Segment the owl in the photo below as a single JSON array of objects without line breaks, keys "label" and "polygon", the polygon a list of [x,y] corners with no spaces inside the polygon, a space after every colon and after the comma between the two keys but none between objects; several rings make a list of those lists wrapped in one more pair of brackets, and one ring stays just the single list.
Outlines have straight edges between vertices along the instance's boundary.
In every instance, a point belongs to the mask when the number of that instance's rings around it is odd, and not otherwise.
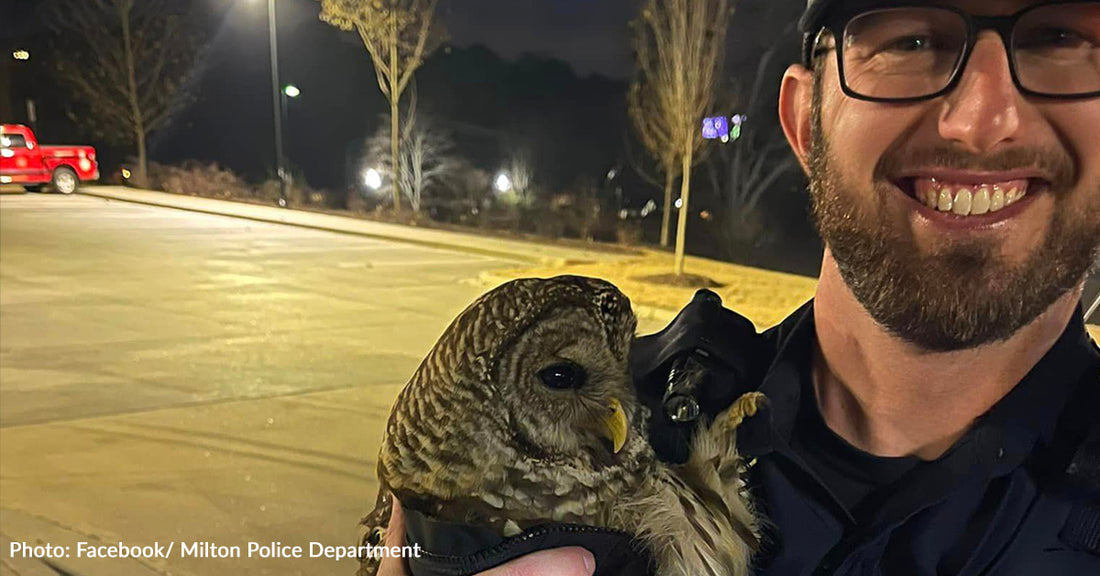
[{"label": "owl", "polygon": [[[760,395],[746,395],[694,436],[691,460],[677,467],[659,462],[646,438],[647,411],[636,398],[627,359],[636,325],[628,298],[607,281],[575,276],[561,276],[548,279],[520,279],[503,285],[479,298],[456,318],[439,339],[396,400],[384,434],[377,468],[380,488],[375,510],[364,519],[366,545],[382,542],[392,508],[391,493],[407,508],[444,521],[489,527],[506,538],[548,521],[595,526],[632,534],[646,547],[660,576],[745,575],[757,540],[757,520],[740,490],[742,466],[735,449],[734,430],[742,418],[755,412]],[[363,559],[360,575],[374,575],[377,560]]]}]

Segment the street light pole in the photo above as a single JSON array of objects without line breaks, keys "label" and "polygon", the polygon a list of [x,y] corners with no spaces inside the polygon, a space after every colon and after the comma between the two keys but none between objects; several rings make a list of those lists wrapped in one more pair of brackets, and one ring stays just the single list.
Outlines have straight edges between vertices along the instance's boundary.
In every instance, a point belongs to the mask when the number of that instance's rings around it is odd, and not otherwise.
[{"label": "street light pole", "polygon": [[287,208],[287,185],[284,164],[282,129],[283,106],[282,89],[279,81],[278,66],[277,31],[277,24],[275,0],[268,0],[268,10],[271,68],[272,81],[271,85],[273,97],[276,155],[276,165],[280,188],[279,205]]}]

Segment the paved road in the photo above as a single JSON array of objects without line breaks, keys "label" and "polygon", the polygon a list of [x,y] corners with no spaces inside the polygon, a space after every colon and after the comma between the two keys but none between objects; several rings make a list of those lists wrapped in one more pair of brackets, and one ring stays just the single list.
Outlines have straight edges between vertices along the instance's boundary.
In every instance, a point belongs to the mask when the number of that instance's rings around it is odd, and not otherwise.
[{"label": "paved road", "polygon": [[[9,543],[22,541],[72,546],[73,557],[49,562],[72,574],[352,574],[354,563],[320,559],[179,559],[179,542],[207,542],[247,549],[248,541],[308,546],[310,541],[350,546],[358,536],[354,525],[374,495],[373,466],[382,426],[393,397],[450,319],[484,289],[471,280],[483,271],[516,264],[502,259],[318,231],[90,198],[33,195],[0,197],[0,541],[0,574],[55,574],[36,561],[10,557]],[[170,560],[94,560],[74,558],[77,541],[132,544],[178,543]]]}]

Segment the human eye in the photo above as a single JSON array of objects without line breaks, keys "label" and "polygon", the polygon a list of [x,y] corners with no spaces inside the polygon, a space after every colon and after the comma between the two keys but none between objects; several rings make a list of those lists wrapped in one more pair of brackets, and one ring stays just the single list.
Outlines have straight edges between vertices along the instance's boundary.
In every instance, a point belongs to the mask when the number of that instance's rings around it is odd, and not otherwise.
[{"label": "human eye", "polygon": [[879,52],[898,53],[915,53],[925,51],[933,48],[933,42],[930,36],[913,35],[893,39],[879,48]]},{"label": "human eye", "polygon": [[1076,31],[1068,28],[1051,26],[1049,27],[1037,28],[1029,31],[1021,37],[1017,44],[1017,48],[1029,50],[1046,50],[1092,48],[1096,46],[1095,42]]}]

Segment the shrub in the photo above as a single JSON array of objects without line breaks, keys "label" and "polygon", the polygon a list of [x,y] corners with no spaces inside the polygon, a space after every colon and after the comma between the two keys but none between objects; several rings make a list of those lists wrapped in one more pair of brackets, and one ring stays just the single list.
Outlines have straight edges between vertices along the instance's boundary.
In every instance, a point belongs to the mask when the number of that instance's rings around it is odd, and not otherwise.
[{"label": "shrub", "polygon": [[151,187],[170,193],[223,199],[252,197],[254,193],[250,185],[230,170],[221,167],[215,163],[205,164],[191,159],[179,165],[170,166],[151,163],[149,167],[149,178]]},{"label": "shrub", "polygon": [[[151,188],[171,193],[220,199],[247,200],[276,204],[280,195],[280,188],[278,179],[270,179],[255,187],[232,171],[215,163],[205,163],[193,160],[188,160],[176,165],[149,164],[149,184]],[[302,179],[292,179],[288,184],[287,194],[289,206],[333,207],[343,205],[344,200],[327,194],[322,190],[313,189]]]}]

